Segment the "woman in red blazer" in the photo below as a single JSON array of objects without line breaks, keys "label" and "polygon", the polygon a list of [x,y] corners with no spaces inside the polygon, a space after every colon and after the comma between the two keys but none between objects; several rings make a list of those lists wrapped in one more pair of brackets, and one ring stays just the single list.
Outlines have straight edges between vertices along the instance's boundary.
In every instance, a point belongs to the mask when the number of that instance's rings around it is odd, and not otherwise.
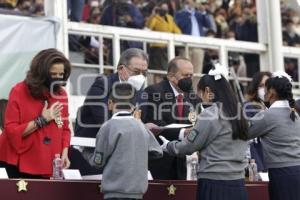
[{"label": "woman in red blazer", "polygon": [[70,131],[68,121],[68,101],[66,92],[62,87],[65,81],[69,78],[71,70],[70,63],[63,54],[55,49],[47,49],[40,52],[33,58],[30,68],[24,81],[17,83],[11,90],[6,111],[4,130],[0,137],[0,167],[5,167],[10,178],[16,178],[23,177],[27,178],[44,177],[50,177],[52,174],[52,162],[56,154],[60,154],[65,168],[69,168],[70,162],[68,156],[68,150],[70,143]]}]

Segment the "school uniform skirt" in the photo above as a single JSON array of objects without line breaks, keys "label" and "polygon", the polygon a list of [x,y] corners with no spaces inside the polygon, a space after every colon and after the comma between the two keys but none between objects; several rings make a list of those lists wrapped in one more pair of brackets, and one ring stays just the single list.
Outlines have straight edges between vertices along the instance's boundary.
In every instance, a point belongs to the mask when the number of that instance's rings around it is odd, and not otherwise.
[{"label": "school uniform skirt", "polygon": [[270,200],[300,200],[300,166],[294,166],[292,167],[276,168],[270,169],[268,170],[269,178],[269,192]]},{"label": "school uniform skirt", "polygon": [[232,180],[222,180],[202,179],[198,179],[197,194],[196,200],[246,200],[249,198],[248,197],[245,186],[244,179]]}]

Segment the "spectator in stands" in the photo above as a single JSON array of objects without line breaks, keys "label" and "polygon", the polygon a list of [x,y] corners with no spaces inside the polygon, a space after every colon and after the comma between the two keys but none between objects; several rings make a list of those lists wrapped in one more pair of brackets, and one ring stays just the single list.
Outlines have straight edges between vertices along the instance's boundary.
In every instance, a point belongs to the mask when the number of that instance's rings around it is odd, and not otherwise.
[{"label": "spectator in stands", "polygon": [[0,99],[0,135],[1,135],[4,129],[4,125],[5,113],[7,105],[7,102],[9,102],[5,99]]},{"label": "spectator in stands", "polygon": [[221,8],[216,11],[215,18],[217,29],[216,37],[221,38],[225,37],[224,36],[223,34],[227,31],[228,31],[229,27],[227,20],[227,15],[226,10],[225,10]]},{"label": "spectator in stands", "polygon": [[243,58],[239,53],[233,52],[229,52],[228,55],[229,55],[228,60],[229,58],[229,67],[233,67],[235,72],[238,77],[246,77],[246,67],[242,60],[243,60]]},{"label": "spectator in stands", "polygon": [[234,0],[234,2],[232,6],[228,9],[228,13],[229,17],[228,16],[228,21],[232,21],[230,20],[232,19],[236,16],[242,15],[242,1],[240,0]]},{"label": "spectator in stands", "polygon": [[[200,156],[199,163],[197,170],[197,175],[198,183],[196,200],[210,200],[214,199],[219,200],[246,200],[248,199],[244,181],[245,178],[244,171],[247,161],[245,154],[247,146],[247,135],[248,125],[243,115],[237,114],[242,112],[242,107],[238,103],[232,90],[229,83],[224,77],[227,73],[221,69],[217,68],[210,70],[209,74],[201,77],[197,87],[202,100],[206,107],[203,112],[199,114],[195,125],[185,138],[180,141],[169,141],[160,136],[163,141],[162,149],[169,154],[175,156],[181,156],[190,155],[194,152],[199,152]],[[228,120],[234,118],[236,120]]]},{"label": "spectator in stands", "polygon": [[22,12],[29,15],[30,14],[31,14],[32,3],[31,0],[18,0],[18,2],[17,2],[15,10],[18,11]]},{"label": "spectator in stands", "polygon": [[[84,48],[84,62],[90,64],[99,64],[99,48],[103,48],[104,51],[106,48],[101,46],[101,45],[98,38],[94,36],[82,36],[80,40],[81,43]],[[92,7],[90,10],[90,12],[89,17],[87,22],[93,24],[99,24],[101,19],[101,12],[99,7]]]},{"label": "spectator in stands", "polygon": [[1,167],[5,167],[10,178],[35,178],[50,177],[52,174],[52,162],[55,157],[55,154],[59,154],[62,160],[64,168],[68,168],[70,164],[68,157],[68,150],[70,143],[70,133],[68,117],[68,102],[67,95],[62,86],[69,77],[71,70],[71,64],[63,54],[55,49],[47,49],[40,52],[33,58],[30,68],[24,81],[17,83],[11,90],[6,111],[4,131],[0,136],[0,163]]},{"label": "spectator in stands", "polygon": [[[166,1],[163,1],[158,4],[158,6],[154,8],[151,15],[146,23],[146,26],[150,29],[154,31],[158,31],[165,32],[181,34],[181,30],[178,27],[174,21],[173,17],[169,14],[168,13],[169,10],[168,5]],[[151,69],[160,70],[164,70],[164,72],[167,68],[168,62],[168,51],[167,46],[166,44],[152,43],[151,45],[150,43],[149,58],[149,68]],[[160,78],[161,77],[157,75],[155,76],[154,77],[154,83],[155,83],[159,82]]]},{"label": "spectator in stands", "polygon": [[[186,34],[191,35],[197,37],[202,37],[205,35],[204,28],[211,29],[212,27],[209,16],[203,5],[200,6],[201,10],[200,11],[196,10],[196,5],[195,0],[184,0],[185,4],[183,9],[175,13],[175,21],[181,30],[183,34]],[[202,49],[198,48],[190,48],[189,56],[191,60],[194,67],[194,73],[202,73],[202,65],[204,56],[204,52]]]},{"label": "spectator in stands", "polygon": [[249,130],[249,138],[251,139],[260,136],[264,154],[264,159],[267,169],[268,167],[269,183],[269,197],[273,200],[298,200],[300,195],[299,185],[300,187],[300,131],[300,120],[295,108],[295,101],[293,98],[291,79],[285,72],[278,71],[278,72],[273,73],[272,77],[267,80],[265,86],[265,101],[270,102],[270,108],[264,111],[260,112],[252,118],[251,118]]},{"label": "spectator in stands", "polygon": [[16,4],[17,4],[17,0],[0,0],[0,8],[4,8],[11,9],[15,8]]},{"label": "spectator in stands", "polygon": [[[244,108],[245,108],[245,112],[248,118],[252,118],[253,117],[259,112],[266,109],[267,108],[264,101],[265,89],[264,91],[265,86],[265,82],[271,77],[271,73],[269,72],[257,72],[252,78],[252,80],[249,85],[247,89],[246,96],[246,100]],[[262,150],[261,139],[258,137],[251,142],[250,147],[250,154],[251,158],[255,159],[255,161],[257,165],[258,171],[265,171],[266,169],[264,162],[263,152]]]},{"label": "spectator in stands", "polygon": [[293,46],[300,46],[300,36],[296,34],[295,29],[295,25],[293,21],[292,20],[288,20],[286,23],[285,30],[283,32],[283,43],[284,45]]},{"label": "spectator in stands", "polygon": [[99,0],[86,0],[86,2],[83,8],[82,15],[82,21],[86,21],[88,22],[89,17],[90,19],[91,10],[93,9],[97,9],[95,8],[99,9],[99,12],[101,7],[102,9],[102,4],[101,6]]},{"label": "spectator in stands", "polygon": [[84,5],[84,0],[68,0],[67,3],[68,11],[68,15],[71,21],[80,22],[82,18],[82,14]]},{"label": "spectator in stands", "polygon": [[108,6],[104,8],[103,14],[101,18],[101,24],[106,25],[124,27],[132,28],[136,28],[140,29],[143,28],[144,24],[144,20],[142,15],[140,11],[134,4],[130,3],[129,4],[127,0],[122,0],[116,1],[118,0],[113,0]]},{"label": "spectator in stands", "polygon": [[175,15],[175,21],[181,30],[183,34],[186,34],[200,37],[205,35],[204,28],[205,27],[209,29],[212,27],[210,21],[208,14],[204,7],[202,6],[200,11],[196,10],[195,0],[185,0],[184,8],[181,10],[176,12]]},{"label": "spectator in stands", "polygon": [[299,36],[300,36],[300,18],[298,13],[296,13],[293,17],[292,15],[292,19],[294,26],[293,28],[295,33]]},{"label": "spectator in stands", "polygon": [[162,156],[163,152],[160,146],[152,134],[144,125],[141,121],[135,119],[132,113],[135,106],[135,89],[130,83],[118,83],[112,87],[112,91],[109,97],[109,107],[112,111],[113,115],[111,119],[109,120],[102,126],[97,134],[95,151],[90,161],[90,163],[98,168],[103,168],[103,174],[101,186],[101,190],[104,194],[104,200],[111,200],[142,199],[145,192],[147,191],[148,183],[147,173],[148,169],[148,153],[150,153],[150,157],[158,158]]},{"label": "spectator in stands", "polygon": [[[82,18],[83,9],[84,5],[84,0],[68,0],[67,2],[68,16],[70,20],[76,22],[80,22]],[[71,35],[73,34],[69,35],[69,47],[71,51],[79,51],[80,49],[80,45],[79,41],[80,37],[77,35]]]},{"label": "spectator in stands", "polygon": [[[101,75],[95,79],[95,81],[90,88],[88,92],[83,106],[79,108],[75,126],[75,136],[95,138],[102,124],[112,117],[112,113],[108,109],[108,98],[111,93],[111,90],[114,84],[121,82],[126,81],[132,84],[138,92],[137,95],[140,95],[141,93],[148,67],[148,57],[142,49],[131,48],[126,50],[122,53],[117,67],[118,69],[116,73],[111,74],[108,76]],[[87,164],[87,160],[89,160],[94,150],[93,148],[84,148],[82,154],[75,150],[71,155],[72,168],[79,168],[82,175],[85,175],[95,173],[101,173],[88,165]],[[137,97],[139,102],[140,99]]]},{"label": "spectator in stands", "polygon": [[[138,8],[128,0],[112,0],[112,1],[108,3],[106,7],[104,7],[104,10],[101,19],[100,24],[105,25],[122,27],[133,28],[142,29],[144,26],[144,20],[143,16]],[[138,48],[142,49],[142,43],[134,41],[121,41],[121,52],[129,48]],[[109,59],[110,63],[112,63],[112,45],[109,41],[108,46],[110,54]]]},{"label": "spectator in stands", "polygon": [[299,80],[298,73],[297,65],[298,61],[297,59],[289,58],[285,58],[284,61],[285,72],[291,76],[293,80],[297,82]]}]

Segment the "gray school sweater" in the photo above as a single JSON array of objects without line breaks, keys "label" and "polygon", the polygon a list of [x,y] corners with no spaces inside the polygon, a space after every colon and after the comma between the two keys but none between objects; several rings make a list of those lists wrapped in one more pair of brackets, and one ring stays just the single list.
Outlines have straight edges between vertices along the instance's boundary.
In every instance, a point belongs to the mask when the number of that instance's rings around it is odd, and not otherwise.
[{"label": "gray school sweater", "polygon": [[171,155],[188,155],[196,151],[199,151],[201,156],[199,162],[199,166],[197,174],[198,178],[204,178],[218,180],[229,180],[244,179],[244,169],[247,164],[246,153],[247,145],[247,141],[239,140],[232,140],[232,130],[230,122],[220,118],[219,110],[216,104],[213,105],[207,108],[199,115],[196,123],[193,129],[183,141],[173,141],[168,143],[167,150]]},{"label": "gray school sweater", "polygon": [[90,161],[91,164],[99,168],[104,168],[103,172],[101,188],[105,199],[110,198],[127,198],[142,199],[143,194],[146,192],[148,185],[147,172],[148,174],[148,152],[150,152],[149,156],[156,157],[162,157],[162,149],[151,132],[146,129],[143,123],[134,118],[127,112],[120,112],[116,114],[102,126],[97,135],[96,140],[96,146],[94,154]]},{"label": "gray school sweater", "polygon": [[300,122],[299,117],[294,123],[290,118],[290,113],[291,111],[289,107],[271,107],[269,110],[263,111],[259,113],[252,118],[250,122],[249,134],[249,138],[254,138],[260,136],[264,155],[264,160],[267,168],[277,168],[293,166],[300,165]]}]

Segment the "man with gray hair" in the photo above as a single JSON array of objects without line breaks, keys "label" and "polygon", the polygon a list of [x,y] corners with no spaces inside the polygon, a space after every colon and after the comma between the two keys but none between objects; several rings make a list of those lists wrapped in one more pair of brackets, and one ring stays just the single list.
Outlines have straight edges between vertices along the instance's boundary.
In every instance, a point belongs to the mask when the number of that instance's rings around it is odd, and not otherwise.
[{"label": "man with gray hair", "polygon": [[[135,88],[137,92],[136,97],[140,94],[145,81],[145,77],[147,72],[148,66],[148,57],[146,53],[140,49],[135,48],[131,48],[124,51],[121,55],[117,68],[117,72],[106,76],[102,74],[96,78],[94,82],[89,89],[83,105],[78,111],[75,127],[75,136],[82,137],[86,137],[95,138],[100,128],[103,123],[111,118],[112,114],[108,108],[108,99],[110,95],[112,88],[115,83],[124,82],[128,82]],[[82,167],[87,159],[88,161],[94,149],[92,148],[83,148],[82,155],[85,159],[86,160],[79,159],[81,155],[75,150],[74,154],[76,154],[76,156],[71,155],[71,168],[79,168],[82,175],[97,173],[92,169],[86,169],[91,168],[87,163],[86,167]]]}]

